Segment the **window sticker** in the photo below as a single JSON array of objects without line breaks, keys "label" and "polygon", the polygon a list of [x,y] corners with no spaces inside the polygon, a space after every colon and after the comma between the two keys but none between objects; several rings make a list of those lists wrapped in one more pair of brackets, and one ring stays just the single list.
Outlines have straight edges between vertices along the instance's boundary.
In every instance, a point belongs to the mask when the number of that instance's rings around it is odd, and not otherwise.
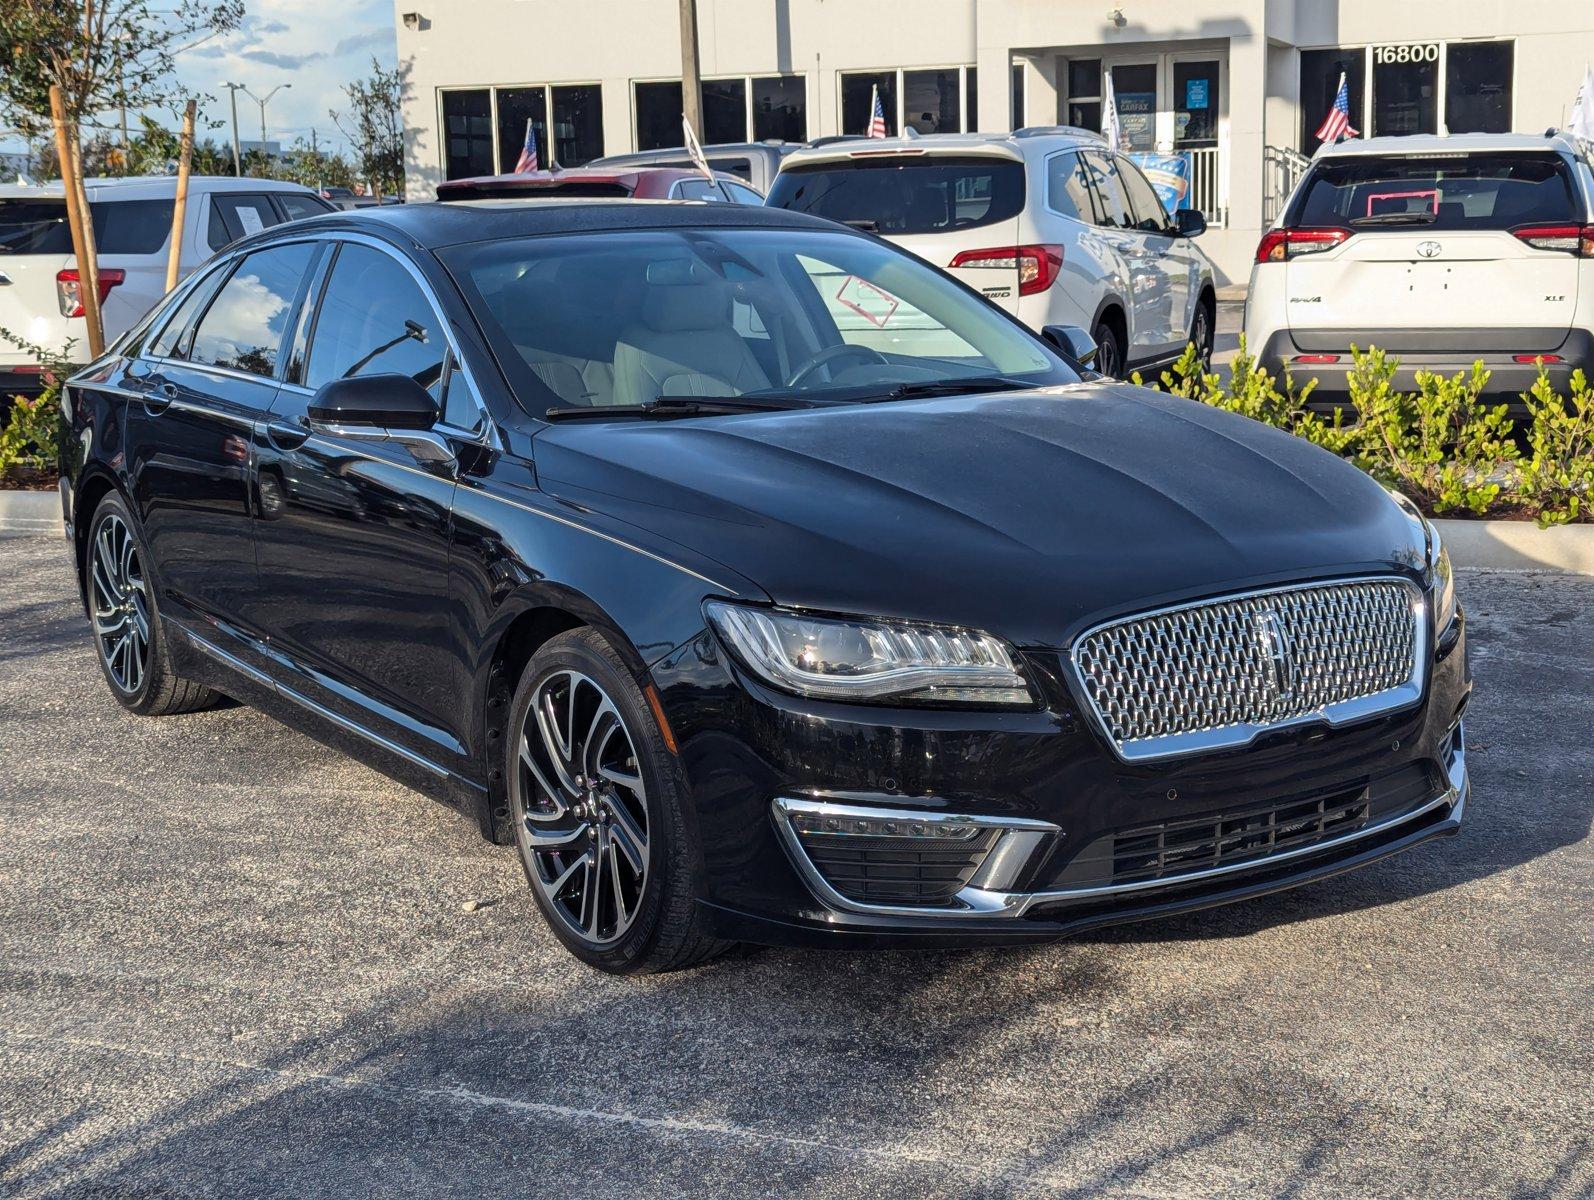
[{"label": "window sticker", "polygon": [[871,282],[854,275],[848,275],[834,296],[839,303],[879,328],[885,327],[902,303],[899,299]]},{"label": "window sticker", "polygon": [[260,232],[265,226],[259,211],[255,208],[240,206],[235,212],[246,236]]}]

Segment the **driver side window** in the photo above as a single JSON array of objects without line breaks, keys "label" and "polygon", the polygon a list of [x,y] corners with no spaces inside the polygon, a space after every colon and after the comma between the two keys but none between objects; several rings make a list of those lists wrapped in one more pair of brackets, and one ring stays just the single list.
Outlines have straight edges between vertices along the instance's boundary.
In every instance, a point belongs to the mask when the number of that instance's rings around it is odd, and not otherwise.
[{"label": "driver side window", "polygon": [[424,292],[401,264],[385,253],[360,244],[343,243],[330,272],[311,334],[304,383],[313,389],[341,377],[397,373],[412,377],[443,404],[444,362],[448,347],[440,322]]}]

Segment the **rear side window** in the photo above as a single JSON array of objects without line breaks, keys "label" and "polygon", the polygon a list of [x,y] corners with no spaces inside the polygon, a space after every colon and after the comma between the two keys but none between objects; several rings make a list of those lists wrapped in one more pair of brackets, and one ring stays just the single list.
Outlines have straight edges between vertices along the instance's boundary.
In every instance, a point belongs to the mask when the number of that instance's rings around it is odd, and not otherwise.
[{"label": "rear side window", "polygon": [[687,179],[675,184],[674,198],[719,202],[723,202],[725,198],[718,185],[703,179]]},{"label": "rear side window", "polygon": [[1357,228],[1420,227],[1441,230],[1507,230],[1528,223],[1563,223],[1580,221],[1566,163],[1556,154],[1489,153],[1412,156],[1360,156],[1320,161],[1314,166],[1287,222],[1292,226]]},{"label": "rear side window", "polygon": [[280,219],[266,194],[217,193],[213,197],[213,209],[209,239],[212,247],[218,249],[246,236],[280,223]]},{"label": "rear side window", "polygon": [[778,176],[766,202],[770,206],[805,212],[887,235],[933,233],[982,226],[1013,218],[1023,209],[1025,194],[1024,169],[1022,163],[990,157],[901,157],[862,159],[784,171]]},{"label": "rear side window", "polygon": [[753,205],[760,205],[764,204],[764,198],[753,188],[727,181],[722,181],[722,185],[735,203]]},{"label": "rear side window", "polygon": [[1090,223],[1098,223],[1097,204],[1090,190],[1086,167],[1080,155],[1072,151],[1052,156],[1047,163],[1047,204],[1053,211]]},{"label": "rear side window", "polygon": [[321,300],[310,344],[305,384],[315,389],[336,378],[393,373],[408,375],[438,397],[447,342],[428,298],[406,269],[388,254],[351,242],[341,248]]},{"label": "rear side window", "polygon": [[300,242],[259,251],[246,257],[223,286],[198,325],[188,357],[194,363],[233,369],[267,377],[274,376],[286,329],[315,250],[314,243]]},{"label": "rear side window", "polygon": [[[90,202],[97,252],[102,255],[127,255],[155,253],[165,244],[171,228],[173,205],[172,200],[149,199]],[[64,201],[45,199],[0,199],[0,253],[73,254],[73,250]]]},{"label": "rear side window", "polygon": [[301,193],[284,192],[276,194],[276,198],[283,208],[288,220],[296,220],[319,215],[336,210],[332,206],[316,197]]}]

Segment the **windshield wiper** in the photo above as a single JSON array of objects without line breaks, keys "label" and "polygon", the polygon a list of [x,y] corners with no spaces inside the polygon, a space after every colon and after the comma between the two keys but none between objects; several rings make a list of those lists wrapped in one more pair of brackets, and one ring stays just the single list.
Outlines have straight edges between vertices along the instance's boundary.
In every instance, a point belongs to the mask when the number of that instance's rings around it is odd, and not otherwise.
[{"label": "windshield wiper", "polygon": [[1041,386],[1036,383],[1000,375],[981,375],[968,377],[904,383],[878,396],[866,398],[866,402],[879,402],[913,398],[1025,389]]},{"label": "windshield wiper", "polygon": [[1378,214],[1351,219],[1349,225],[1356,227],[1363,227],[1387,225],[1426,225],[1434,223],[1438,217],[1432,211],[1416,211]]},{"label": "windshield wiper", "polygon": [[639,405],[602,405],[555,407],[545,410],[544,419],[553,422],[593,419],[628,418],[654,419],[787,410],[814,407],[814,403],[805,399],[789,398],[662,396],[651,402]]}]

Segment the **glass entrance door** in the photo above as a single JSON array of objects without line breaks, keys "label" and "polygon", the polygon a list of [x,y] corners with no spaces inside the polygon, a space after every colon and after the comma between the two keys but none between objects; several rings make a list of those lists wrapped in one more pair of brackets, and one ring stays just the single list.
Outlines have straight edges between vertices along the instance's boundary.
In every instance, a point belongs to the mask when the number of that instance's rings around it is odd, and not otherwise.
[{"label": "glass entrance door", "polygon": [[1217,146],[1218,140],[1218,123],[1220,74],[1218,61],[1175,61],[1172,65],[1173,94],[1171,98],[1174,121],[1174,150],[1194,149]]},{"label": "glass entrance door", "polygon": [[1156,149],[1157,65],[1153,63],[1115,65],[1111,67],[1112,79],[1120,126],[1130,151],[1151,152]]}]

